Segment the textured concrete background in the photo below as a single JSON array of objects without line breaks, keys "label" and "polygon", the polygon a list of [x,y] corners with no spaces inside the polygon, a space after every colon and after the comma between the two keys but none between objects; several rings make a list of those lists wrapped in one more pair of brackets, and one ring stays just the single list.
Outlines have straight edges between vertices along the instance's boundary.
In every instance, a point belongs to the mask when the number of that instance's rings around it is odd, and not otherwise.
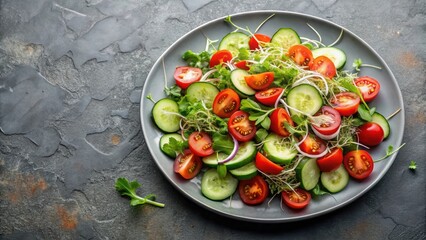
[{"label": "textured concrete background", "polygon": [[[315,238],[322,239],[425,239],[425,199],[426,85],[425,59],[426,55],[426,2],[421,0],[401,1],[397,0],[345,1],[340,0],[242,1],[212,1],[86,0],[0,0],[0,239],[236,239],[281,238],[298,239]],[[221,217],[197,206],[174,189],[157,168],[145,144],[140,127],[139,112],[139,100],[146,76],[159,55],[178,38],[195,27],[213,19],[234,13],[263,9],[289,10],[309,14],[330,20],[349,29],[370,44],[386,61],[397,79],[404,98],[406,117],[404,140],[407,144],[399,153],[393,165],[385,176],[374,188],[350,205],[326,215],[301,222],[269,225],[241,222]],[[167,204],[164,209],[147,206],[131,208],[127,199],[120,197],[113,188],[115,179],[122,176],[140,181],[143,193],[155,193],[158,200]],[[417,171],[409,171],[408,166],[411,160],[417,161]]]}]

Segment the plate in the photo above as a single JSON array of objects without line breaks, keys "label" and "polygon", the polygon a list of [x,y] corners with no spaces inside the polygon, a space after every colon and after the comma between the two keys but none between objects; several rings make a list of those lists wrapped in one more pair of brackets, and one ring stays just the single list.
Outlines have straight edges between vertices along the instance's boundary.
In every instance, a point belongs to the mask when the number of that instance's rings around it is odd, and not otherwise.
[{"label": "plate", "polygon": [[[164,81],[163,61],[169,87],[174,84],[173,73],[176,66],[185,65],[181,58],[182,54],[189,49],[195,52],[200,52],[205,49],[206,37],[219,40],[234,29],[230,24],[224,22],[222,17],[204,24],[194,29],[180,38],[167,49],[154,64],[147,78],[142,92],[140,110],[142,128],[146,143],[158,167],[170,182],[174,186],[184,195],[197,204],[216,213],[235,219],[256,222],[286,222],[302,220],[325,214],[340,208],[354,201],[373,187],[385,174],[391,166],[395,159],[395,154],[383,161],[376,163],[374,170],[370,177],[361,182],[351,180],[347,188],[331,197],[326,195],[312,201],[307,208],[300,211],[294,211],[280,206],[280,197],[275,197],[268,205],[267,201],[260,206],[247,206],[240,201],[238,194],[234,194],[232,200],[219,201],[212,201],[204,197],[200,192],[201,174],[189,181],[183,179],[173,172],[173,161],[160,151],[159,142],[162,133],[155,125],[151,116],[151,110],[154,104],[145,98],[150,93],[156,101],[166,96],[163,91]],[[343,36],[336,46],[345,51],[347,56],[346,69],[351,70],[354,59],[361,58],[364,63],[380,66],[381,70],[365,67],[361,69],[360,75],[368,75],[377,79],[381,84],[381,92],[371,105],[376,107],[377,111],[388,117],[398,109],[402,109],[400,113],[393,117],[390,121],[392,131],[389,137],[379,146],[369,151],[375,160],[384,155],[389,145],[398,146],[402,143],[404,120],[404,107],[401,92],[394,76],[385,62],[367,43],[350,31],[332,22],[316,17],[299,13],[279,11],[256,11],[241,13],[232,15],[233,22],[240,26],[245,26],[254,31],[260,23],[273,14],[276,14],[264,24],[258,32],[272,36],[277,29],[284,27],[293,28],[300,36],[312,39],[318,39],[317,35],[307,24],[311,25],[321,34],[323,43],[330,44],[335,41],[343,29]]]}]

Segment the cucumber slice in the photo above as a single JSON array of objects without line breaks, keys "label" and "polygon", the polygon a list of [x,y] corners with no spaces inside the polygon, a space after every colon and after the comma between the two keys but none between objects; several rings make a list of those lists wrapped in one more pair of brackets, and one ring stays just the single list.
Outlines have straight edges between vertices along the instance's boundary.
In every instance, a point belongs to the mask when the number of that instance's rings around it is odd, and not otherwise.
[{"label": "cucumber slice", "polygon": [[313,189],[318,183],[320,178],[320,170],[318,166],[317,167],[316,159],[310,158],[303,158],[296,168],[296,175],[297,179],[301,182],[301,187],[308,191]]},{"label": "cucumber slice", "polygon": [[234,177],[240,180],[245,180],[250,179],[257,175],[258,172],[256,167],[254,161],[251,162],[239,168],[235,169],[229,171]]},{"label": "cucumber slice", "polygon": [[385,139],[389,136],[391,129],[389,123],[385,117],[379,113],[375,112],[372,116],[372,120],[371,121],[376,123],[380,125],[382,128],[384,132],[384,139]]},{"label": "cucumber slice", "polygon": [[[314,87],[308,84],[300,84],[290,90],[287,96],[287,103],[289,106],[297,109],[305,114],[314,115],[321,108],[323,104],[323,100],[319,91]],[[291,109],[290,108],[291,115],[299,115],[299,113]]]},{"label": "cucumber slice", "polygon": [[216,96],[219,92],[219,91],[216,86],[210,83],[204,82],[195,82],[190,85],[187,89],[186,95],[188,96],[188,100],[191,102],[203,101],[209,109],[211,107]]},{"label": "cucumber slice", "polygon": [[154,106],[152,110],[152,115],[154,119],[155,124],[163,131],[169,133],[175,132],[180,129],[180,116],[172,113],[179,113],[179,109],[178,104],[174,101],[170,99],[166,98],[159,100]]},{"label": "cucumber slice", "polygon": [[223,37],[219,45],[219,50],[225,49],[230,51],[231,52],[233,57],[234,57],[238,56],[240,48],[244,48],[249,49],[249,43],[250,37],[247,35],[243,33],[239,32],[232,32]]},{"label": "cucumber slice", "polygon": [[229,197],[234,193],[237,188],[238,184],[238,180],[231,175],[232,174],[227,174],[224,178],[220,178],[218,172],[214,169],[210,169],[205,172],[201,180],[201,191],[203,195],[212,200],[223,200]]},{"label": "cucumber slice", "polygon": [[321,178],[321,183],[325,189],[332,193],[336,193],[344,189],[347,185],[349,181],[349,175],[346,170],[342,164],[339,168],[333,171],[329,172],[322,172],[321,175],[320,180]]},{"label": "cucumber slice", "polygon": [[247,71],[240,69],[236,69],[232,71],[230,77],[234,88],[239,92],[247,96],[251,96],[255,94],[257,92],[251,88],[247,85],[247,83],[244,78],[244,76],[246,76],[250,75]]},{"label": "cucumber slice", "polygon": [[288,50],[291,46],[296,45],[301,43],[300,37],[299,36],[296,31],[290,28],[281,28],[272,36],[271,41],[271,43],[276,46],[281,47],[285,50]]},{"label": "cucumber slice", "polygon": [[218,161],[225,159],[228,155],[224,153],[220,152],[219,153],[215,152],[214,154],[202,158],[203,164],[207,166],[212,168],[216,168],[218,164]]},{"label": "cucumber slice", "polygon": [[180,134],[175,133],[171,133],[169,134],[164,134],[160,139],[160,149],[167,155],[172,158],[175,158],[176,156],[176,152],[172,151],[174,152],[168,151],[168,150],[164,148],[164,145],[169,143],[170,139],[173,138],[179,142],[183,142],[183,139]]},{"label": "cucumber slice", "polygon": [[270,160],[278,164],[289,164],[296,156],[298,152],[296,148],[292,146],[292,144],[289,138],[285,138],[278,135],[274,133],[270,133],[265,139],[264,142],[263,149]]},{"label": "cucumber slice", "polygon": [[320,48],[312,50],[313,57],[315,58],[319,56],[325,56],[329,58],[334,64],[336,68],[336,69],[340,69],[345,65],[346,61],[346,56],[345,52],[340,49],[333,47],[322,47],[324,48]]},{"label": "cucumber slice", "polygon": [[[255,146],[253,141],[247,141],[249,142],[240,143],[239,148],[237,153],[233,159],[223,164],[227,167],[228,170],[239,168],[247,164],[252,161],[255,157],[257,150]],[[218,164],[218,161],[221,160],[225,159],[228,155],[220,152],[219,153],[215,153],[209,156],[202,158],[203,163],[210,167],[216,168]]]}]

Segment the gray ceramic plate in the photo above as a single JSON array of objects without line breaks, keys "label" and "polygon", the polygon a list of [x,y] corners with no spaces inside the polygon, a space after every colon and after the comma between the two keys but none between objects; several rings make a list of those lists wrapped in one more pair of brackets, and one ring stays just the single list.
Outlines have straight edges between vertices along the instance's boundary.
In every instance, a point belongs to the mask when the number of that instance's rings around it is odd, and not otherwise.
[{"label": "gray ceramic plate", "polygon": [[[182,53],[189,49],[199,52],[205,49],[206,37],[213,39],[220,39],[234,29],[221,18],[209,22],[196,28],[179,39],[163,53],[152,68],[146,80],[142,94],[140,107],[142,128],[147,145],[158,167],[172,184],[183,194],[194,202],[211,211],[236,219],[258,222],[284,222],[301,220],[321,215],[337,209],[355,200],[374,186],[384,175],[393,163],[396,155],[391,156],[387,160],[377,163],[371,176],[362,182],[350,181],[349,185],[341,192],[332,196],[325,196],[313,201],[307,208],[300,211],[293,211],[286,208],[280,209],[280,197],[274,198],[269,204],[265,203],[259,206],[247,206],[241,202],[238,194],[234,194],[232,201],[228,200],[217,202],[205,198],[200,191],[200,184],[201,174],[196,178],[190,181],[185,181],[173,172],[173,161],[166,156],[160,151],[159,142],[162,133],[155,125],[151,117],[152,102],[145,98],[150,93],[157,101],[165,96],[163,89],[164,77],[162,63],[164,59],[169,86],[173,84],[173,73],[176,66],[185,64],[181,59]],[[329,21],[299,13],[275,11],[256,11],[236,14],[231,17],[238,26],[248,26],[253,32],[261,22],[274,13],[276,15],[264,24],[259,32],[271,36],[280,27],[290,27],[297,31],[300,36],[317,39],[316,34],[307,26],[307,22],[321,34],[323,43],[329,44],[335,41],[342,28],[344,32],[342,40],[336,45],[347,53],[346,69],[352,69],[353,59],[360,58],[365,62],[382,67],[382,71],[371,68],[362,68],[360,75],[368,75],[378,79],[381,84],[381,92],[372,104],[377,107],[377,111],[386,116],[401,108],[401,112],[391,119],[390,123],[392,131],[390,136],[378,147],[369,151],[376,160],[384,154],[388,145],[399,146],[402,140],[404,125],[404,113],[402,97],[396,80],[388,67],[381,57],[364,41],[348,30]]]}]

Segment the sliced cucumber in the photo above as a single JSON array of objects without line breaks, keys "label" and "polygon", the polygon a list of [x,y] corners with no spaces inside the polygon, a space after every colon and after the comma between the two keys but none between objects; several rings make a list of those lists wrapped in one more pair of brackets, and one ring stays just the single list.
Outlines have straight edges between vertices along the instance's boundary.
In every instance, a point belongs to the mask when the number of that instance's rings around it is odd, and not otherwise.
[{"label": "sliced cucumber", "polygon": [[320,170],[316,162],[316,159],[310,158],[303,158],[296,168],[296,175],[297,179],[301,182],[301,187],[308,191],[313,189],[318,183],[320,178]]},{"label": "sliced cucumber", "polygon": [[229,171],[233,176],[240,180],[245,180],[250,179],[257,175],[258,172],[256,167],[254,161],[252,161],[247,164],[239,168],[235,169]]},{"label": "sliced cucumber", "polygon": [[296,31],[290,28],[281,28],[272,36],[271,41],[272,44],[283,48],[285,50],[289,49],[291,46],[296,45],[301,43],[300,37],[299,36]]},{"label": "sliced cucumber", "polygon": [[164,148],[165,144],[168,144],[171,138],[173,138],[177,141],[179,142],[183,142],[183,138],[179,134],[175,133],[171,133],[169,134],[164,134],[160,139],[160,148],[164,153],[172,158],[175,158],[176,156],[176,152],[174,151],[170,151]]},{"label": "sliced cucumber", "polygon": [[229,197],[234,193],[237,188],[238,184],[238,180],[231,175],[232,174],[227,174],[224,178],[220,178],[220,177],[216,169],[210,169],[204,173],[201,182],[201,191],[203,195],[212,200],[223,200]]},{"label": "sliced cucumber", "polygon": [[239,32],[232,32],[223,37],[219,45],[219,50],[225,49],[230,51],[231,52],[233,57],[234,57],[238,56],[240,48],[244,48],[249,49],[249,43],[250,37],[247,35],[243,33]]},{"label": "sliced cucumber", "polygon": [[265,138],[263,148],[268,158],[269,159],[274,162],[280,164],[289,164],[294,159],[298,152],[296,148],[292,146],[292,144],[289,138],[285,138],[278,135],[274,133],[271,133]]},{"label": "sliced cucumber", "polygon": [[322,172],[321,175],[320,180],[321,178],[321,183],[325,189],[332,193],[335,193],[340,191],[344,189],[347,185],[349,181],[349,175],[346,170],[342,164],[339,168],[333,171],[329,172]]},{"label": "sliced cucumber", "polygon": [[374,122],[380,125],[382,128],[384,132],[384,139],[385,139],[389,136],[391,129],[389,123],[385,117],[379,113],[375,112],[372,116],[372,122]]},{"label": "sliced cucumber", "polygon": [[320,48],[312,50],[313,57],[315,58],[319,56],[325,56],[329,58],[334,64],[337,70],[341,68],[345,65],[346,61],[346,56],[345,52],[340,49],[333,47],[322,47],[324,48]]},{"label": "sliced cucumber", "polygon": [[212,107],[213,102],[216,96],[219,92],[219,91],[216,86],[210,83],[204,82],[194,82],[196,83],[192,83],[187,89],[186,93],[188,97],[188,100],[192,102],[203,101],[206,105],[208,108]]},{"label": "sliced cucumber", "polygon": [[[223,164],[227,167],[228,170],[239,168],[247,164],[252,161],[255,157],[257,150],[254,144],[254,142],[250,141],[239,144],[239,148],[237,153],[233,159]],[[224,159],[229,155],[219,152],[206,157],[202,158],[203,163],[208,166],[213,168],[217,167],[219,161]]]},{"label": "sliced cucumber", "polygon": [[224,153],[220,152],[218,153],[215,152],[214,154],[202,158],[203,164],[212,168],[216,168],[218,164],[218,161],[225,159],[228,155]]},{"label": "sliced cucumber", "polygon": [[159,100],[154,106],[152,110],[152,115],[155,123],[162,131],[170,133],[175,132],[180,129],[180,117],[181,116],[177,115],[179,113],[179,109],[178,104],[174,101],[170,99],[166,98]]},{"label": "sliced cucumber", "polygon": [[[297,109],[305,114],[314,115],[321,108],[323,104],[323,100],[320,93],[316,88],[311,85],[307,84],[300,84],[290,90],[287,96],[287,102],[289,106]],[[291,115],[299,115],[299,113],[291,109],[290,108]]]},{"label": "sliced cucumber", "polygon": [[247,71],[240,69],[236,69],[232,71],[230,76],[231,80],[232,83],[236,90],[247,96],[251,96],[255,94],[257,92],[254,90],[248,86],[246,80],[245,82],[244,76],[246,76],[250,75]]}]

